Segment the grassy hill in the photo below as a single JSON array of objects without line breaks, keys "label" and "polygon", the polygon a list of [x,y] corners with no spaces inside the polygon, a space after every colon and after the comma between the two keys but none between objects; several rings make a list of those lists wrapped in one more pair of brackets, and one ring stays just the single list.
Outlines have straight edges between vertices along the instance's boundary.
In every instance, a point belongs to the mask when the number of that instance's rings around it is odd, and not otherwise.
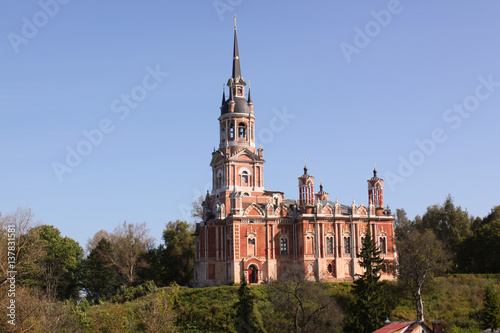
[{"label": "grassy hill", "polygon": [[[237,300],[238,286],[227,286],[200,288],[190,288],[175,286],[160,289],[149,286],[148,290],[137,288],[124,290],[111,301],[101,302],[95,305],[90,305],[84,301],[79,304],[58,303],[57,311],[53,310],[55,304],[51,304],[51,311],[40,312],[59,318],[59,324],[50,331],[93,332],[236,332],[234,319],[236,315],[235,304]],[[480,332],[480,313],[483,303],[483,290],[488,285],[500,286],[500,276],[457,275],[436,278],[424,294],[425,319],[430,327],[433,320],[441,320],[446,322],[446,332]],[[412,301],[396,282],[389,282],[384,287],[384,294],[389,302],[386,311],[390,321],[415,320],[415,312]],[[255,298],[255,307],[258,320],[268,332],[279,332],[279,328],[273,327],[273,317],[277,315],[274,311],[268,297],[266,285],[256,285],[251,287],[251,291]],[[351,297],[350,293],[351,283],[332,283],[327,285],[328,291],[337,301],[341,308],[345,310]],[[29,331],[37,331],[36,327],[41,327],[40,332],[47,329],[36,325]],[[42,316],[38,323],[44,322]]]}]

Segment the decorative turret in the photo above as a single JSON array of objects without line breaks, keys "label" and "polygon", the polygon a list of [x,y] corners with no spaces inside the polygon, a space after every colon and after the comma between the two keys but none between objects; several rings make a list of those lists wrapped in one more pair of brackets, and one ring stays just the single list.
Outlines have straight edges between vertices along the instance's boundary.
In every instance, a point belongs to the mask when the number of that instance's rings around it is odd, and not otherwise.
[{"label": "decorative turret", "polygon": [[323,191],[323,186],[321,182],[320,185],[320,190],[319,192],[315,194],[316,198],[316,200],[321,201],[328,201],[329,199],[329,193]]},{"label": "decorative turret", "polygon": [[314,177],[307,173],[307,167],[305,164],[304,169],[304,174],[298,178],[299,182],[299,201],[300,209],[302,213],[312,213],[314,204]]},{"label": "decorative turret", "polygon": [[377,171],[375,166],[373,172],[373,177],[368,180],[368,188],[369,204],[374,205],[375,209],[375,215],[384,215],[383,190],[383,180],[377,176]]}]

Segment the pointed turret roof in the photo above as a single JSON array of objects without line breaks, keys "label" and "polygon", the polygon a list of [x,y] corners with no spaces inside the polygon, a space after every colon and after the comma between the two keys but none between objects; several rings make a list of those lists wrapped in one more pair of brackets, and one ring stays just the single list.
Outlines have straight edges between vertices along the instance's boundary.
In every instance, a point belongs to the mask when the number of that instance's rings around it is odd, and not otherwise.
[{"label": "pointed turret roof", "polygon": [[246,83],[242,77],[241,74],[241,70],[239,53],[238,46],[237,33],[236,16],[235,14],[234,20],[235,18],[234,33],[233,58],[232,69],[232,75],[228,82],[228,86],[230,86],[234,84],[237,84],[246,85]]},{"label": "pointed turret roof", "polygon": [[239,81],[237,79],[241,76],[241,72],[239,54],[237,38],[237,28],[235,23],[234,41],[233,56],[233,57],[232,77],[235,81]]},{"label": "pointed turret roof", "polygon": [[251,97],[251,91],[249,87],[248,96],[248,102],[249,106],[251,104],[253,104]]},{"label": "pointed turret roof", "polygon": [[235,24],[233,53],[232,74],[227,83],[227,86],[230,87],[229,92],[229,96],[228,100],[224,101],[221,107],[221,114],[225,114],[233,111],[230,111],[229,104],[235,104],[233,113],[245,113],[250,114],[251,112],[249,105],[252,105],[251,96],[249,96],[249,100],[247,101],[244,96],[235,96],[233,90],[235,86],[246,86],[246,82],[244,80],[241,76],[241,71],[239,54],[237,36],[236,16],[235,19]]}]

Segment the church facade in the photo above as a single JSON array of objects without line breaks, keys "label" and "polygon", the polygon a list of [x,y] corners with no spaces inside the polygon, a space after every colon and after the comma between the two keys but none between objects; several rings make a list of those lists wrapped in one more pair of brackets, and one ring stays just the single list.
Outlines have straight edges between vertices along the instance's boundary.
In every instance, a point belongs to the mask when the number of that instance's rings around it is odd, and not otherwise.
[{"label": "church facade", "polygon": [[[229,95],[227,99],[223,91],[219,120],[220,141],[218,149],[213,152],[210,164],[212,171],[212,191],[208,192],[203,202],[203,221],[196,224],[196,252],[194,272],[195,286],[202,286],[239,283],[243,274],[250,283],[259,283],[278,278],[285,267],[293,265],[303,266],[310,279],[324,282],[352,281],[356,274],[362,273],[357,256],[361,249],[361,241],[369,228],[380,249],[383,257],[388,264],[395,260],[394,231],[394,218],[388,208],[384,208],[383,181],[374,169],[372,177],[368,179],[368,205],[358,204],[343,205],[337,201],[331,201],[321,184],[316,194],[314,188],[314,177],[309,174],[306,166],[298,179],[299,200],[285,199],[283,192],[266,190],[264,186],[264,164],[263,149],[255,146],[255,115],[250,89],[246,92],[247,85],[241,74],[237,35],[235,25],[232,74],[228,81]],[[392,279],[392,275],[385,272],[381,278]]]}]

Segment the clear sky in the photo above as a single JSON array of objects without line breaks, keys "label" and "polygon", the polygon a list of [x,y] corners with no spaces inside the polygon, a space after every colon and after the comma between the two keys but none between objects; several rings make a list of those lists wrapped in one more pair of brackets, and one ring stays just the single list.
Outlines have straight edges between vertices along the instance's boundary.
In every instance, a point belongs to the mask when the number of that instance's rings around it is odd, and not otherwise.
[{"label": "clear sky", "polygon": [[242,75],[250,82],[255,106],[257,143],[262,144],[266,161],[264,173],[266,189],[284,191],[286,198],[298,198],[297,177],[303,173],[304,157],[318,189],[320,180],[333,201],[367,203],[367,182],[376,160],[378,175],[385,179],[385,202],[394,211],[404,207],[411,219],[431,205],[443,202],[448,194],[472,215],[483,217],[500,201],[500,3],[496,1],[251,1],[247,0],[185,1],[129,1],[66,0],[14,1],[0,0],[0,212],[9,213],[19,206],[32,208],[36,219],[55,226],[85,247],[88,238],[101,229],[111,230],[122,222],[146,222],[158,242],[168,220],[189,219],[190,203],[209,188],[211,151],[217,145],[222,85],[231,76],[233,16],[236,12]]}]

